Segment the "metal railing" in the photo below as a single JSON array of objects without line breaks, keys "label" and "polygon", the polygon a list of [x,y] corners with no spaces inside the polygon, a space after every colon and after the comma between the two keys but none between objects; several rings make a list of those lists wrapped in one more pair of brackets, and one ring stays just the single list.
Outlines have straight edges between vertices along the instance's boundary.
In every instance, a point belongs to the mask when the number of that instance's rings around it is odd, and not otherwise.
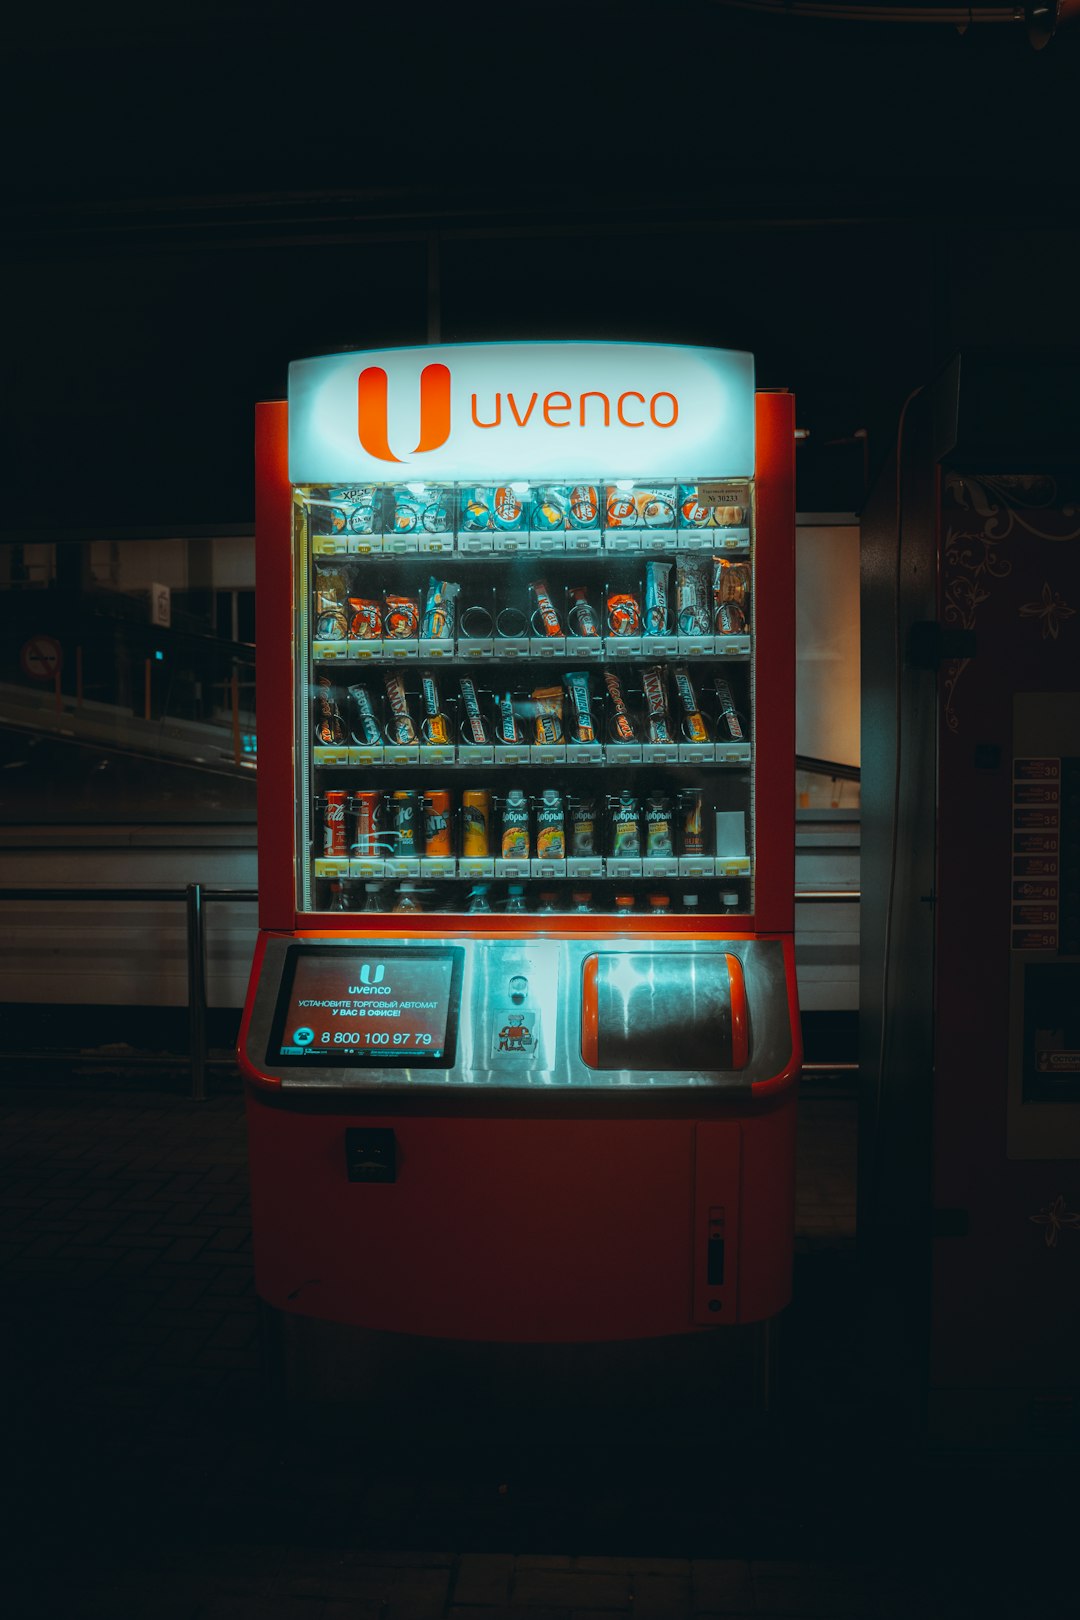
[{"label": "metal railing", "polygon": [[[206,1042],[206,949],[205,906],[207,902],[257,902],[257,890],[212,887],[193,882],[182,888],[0,888],[0,901],[41,901],[125,903],[184,902],[186,909],[186,949],[188,992],[188,1026],[192,1100],[205,1101],[208,1058]],[[858,903],[862,897],[859,890],[806,890],[795,893],[795,903]],[[855,1063],[804,1064],[804,1073],[832,1073],[856,1068]]]}]

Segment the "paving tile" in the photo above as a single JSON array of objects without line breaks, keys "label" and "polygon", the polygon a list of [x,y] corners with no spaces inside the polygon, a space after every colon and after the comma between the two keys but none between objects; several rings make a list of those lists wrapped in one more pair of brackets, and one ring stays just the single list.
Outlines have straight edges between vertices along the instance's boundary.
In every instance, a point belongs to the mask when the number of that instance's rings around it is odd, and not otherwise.
[{"label": "paving tile", "polygon": [[629,1578],[621,1575],[566,1569],[517,1568],[514,1572],[511,1594],[511,1605],[518,1608],[541,1606],[571,1608],[588,1608],[629,1612],[632,1608],[632,1586]]},{"label": "paving tile", "polygon": [[458,1561],[452,1584],[453,1602],[457,1605],[489,1605],[500,1604],[508,1600],[511,1580],[514,1572],[515,1561],[512,1555],[494,1555],[464,1554]]}]

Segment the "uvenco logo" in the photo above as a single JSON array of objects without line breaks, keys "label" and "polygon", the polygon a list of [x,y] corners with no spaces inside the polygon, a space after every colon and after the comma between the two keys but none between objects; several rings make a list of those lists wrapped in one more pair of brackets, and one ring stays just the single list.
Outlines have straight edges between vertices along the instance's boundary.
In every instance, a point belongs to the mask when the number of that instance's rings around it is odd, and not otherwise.
[{"label": "uvenco logo", "polygon": [[[625,390],[614,396],[602,389],[572,392],[557,388],[543,394],[497,390],[480,399],[475,391],[470,396],[469,418],[473,427],[486,430],[508,427],[526,428],[532,420],[551,429],[611,427],[613,418],[623,428],[672,428],[679,419],[680,407],[677,395],[668,389],[655,391]],[[389,378],[383,366],[369,366],[360,371],[357,388],[357,427],[359,442],[367,454],[381,461],[401,462],[389,446],[388,400]],[[419,440],[411,455],[435,451],[447,443],[451,429],[451,371],[444,363],[427,364],[420,375]]]},{"label": "uvenco logo", "polygon": [[362,984],[367,985],[379,984],[383,981],[385,970],[384,964],[380,963],[375,966],[373,975],[370,964],[364,963],[361,968],[360,977]]},{"label": "uvenco logo", "polygon": [[754,467],[754,388],[752,355],[677,345],[590,342],[544,343],[521,342],[346,351],[294,361],[289,367],[289,481],[299,485],[362,483],[551,481],[556,484],[626,478],[749,477]]},{"label": "uvenco logo", "polygon": [[[358,436],[363,449],[376,459],[392,462],[401,461],[389,448],[388,411],[388,375],[382,366],[370,366],[361,371],[358,380]],[[451,374],[448,366],[434,362],[424,367],[420,377],[420,437],[414,455],[439,449],[448,440],[451,424],[450,399]]]}]

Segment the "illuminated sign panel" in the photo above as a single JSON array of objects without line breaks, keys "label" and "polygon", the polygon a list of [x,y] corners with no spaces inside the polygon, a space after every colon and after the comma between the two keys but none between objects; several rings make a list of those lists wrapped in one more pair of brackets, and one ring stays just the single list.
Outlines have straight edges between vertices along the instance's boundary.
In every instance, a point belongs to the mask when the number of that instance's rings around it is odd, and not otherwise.
[{"label": "illuminated sign panel", "polygon": [[367,948],[292,947],[282,982],[267,1059],[273,1066],[292,1066],[448,1068],[454,1066],[463,954],[461,947],[427,948],[382,948],[375,941]]},{"label": "illuminated sign panel", "polygon": [[289,372],[289,472],[292,483],[447,481],[519,478],[751,476],[754,469],[754,358],[746,352],[674,345],[582,342],[448,345],[335,354],[292,362]]}]

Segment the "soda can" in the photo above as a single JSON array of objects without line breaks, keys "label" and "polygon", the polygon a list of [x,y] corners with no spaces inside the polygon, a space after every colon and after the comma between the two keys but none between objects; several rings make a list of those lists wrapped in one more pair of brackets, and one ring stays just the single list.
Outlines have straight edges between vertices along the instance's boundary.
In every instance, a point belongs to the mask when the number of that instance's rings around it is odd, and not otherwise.
[{"label": "soda can", "polygon": [[323,802],[323,854],[328,857],[344,857],[348,854],[346,830],[346,808],[349,795],[346,791],[332,790],[326,793]]},{"label": "soda can", "polygon": [[382,793],[378,791],[360,791],[352,794],[352,828],[351,855],[371,858],[382,853]]},{"label": "soda can", "polygon": [[423,821],[424,855],[429,856],[448,856],[452,853],[451,842],[451,796],[448,790],[427,790],[423,796]]},{"label": "soda can", "polygon": [[700,855],[704,853],[705,841],[704,830],[703,791],[699,789],[689,789],[680,794],[680,811],[679,816],[682,848],[681,853],[685,855]]},{"label": "soda can", "polygon": [[570,819],[570,854],[575,857],[588,857],[596,854],[596,806],[595,799],[590,797],[572,798],[569,805]]},{"label": "soda can", "polygon": [[418,824],[420,799],[418,793],[412,790],[395,790],[392,795],[391,808],[393,823],[393,841],[396,854],[401,857],[411,857],[419,854]]},{"label": "soda can", "polygon": [[491,853],[491,792],[484,789],[466,789],[462,795],[462,854],[466,857],[488,857]]}]

